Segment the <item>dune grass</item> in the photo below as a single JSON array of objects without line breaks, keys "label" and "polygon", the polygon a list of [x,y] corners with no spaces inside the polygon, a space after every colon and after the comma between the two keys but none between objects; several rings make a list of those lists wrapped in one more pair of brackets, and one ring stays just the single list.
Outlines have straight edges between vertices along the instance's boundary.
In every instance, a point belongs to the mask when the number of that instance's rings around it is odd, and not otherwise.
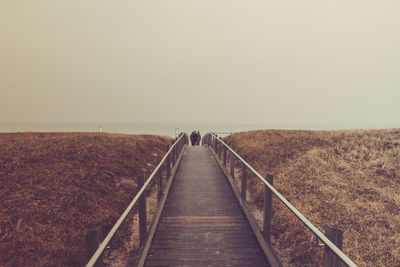
[{"label": "dune grass", "polygon": [[137,191],[136,178],[145,171],[150,172],[157,163],[157,155],[164,155],[171,139],[155,136],[141,136],[98,133],[17,133],[0,135],[0,266],[82,266],[86,263],[84,235],[89,228],[100,225],[107,229],[113,225]]},{"label": "dune grass", "polygon": [[[225,138],[226,142],[248,161],[262,176],[268,172],[274,175],[274,185],[282,194],[314,224],[322,231],[325,224],[338,225],[344,232],[344,252],[360,266],[400,266],[400,129],[386,130],[313,131],[284,131],[278,130],[256,131],[234,134]],[[272,243],[288,266],[321,266],[323,251],[315,239],[284,206],[274,199],[273,236]],[[248,180],[248,187],[251,193],[251,202],[261,210],[263,200],[263,186],[253,177]]]}]

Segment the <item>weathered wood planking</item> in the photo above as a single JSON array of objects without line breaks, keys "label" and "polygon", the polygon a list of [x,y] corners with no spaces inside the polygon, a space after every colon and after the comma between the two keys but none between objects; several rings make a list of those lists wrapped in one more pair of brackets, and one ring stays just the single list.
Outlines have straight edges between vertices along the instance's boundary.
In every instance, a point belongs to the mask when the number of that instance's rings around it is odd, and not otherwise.
[{"label": "weathered wood planking", "polygon": [[185,153],[171,188],[146,260],[146,266],[269,266],[265,256],[229,184],[214,159],[208,148],[204,147],[188,147]]}]

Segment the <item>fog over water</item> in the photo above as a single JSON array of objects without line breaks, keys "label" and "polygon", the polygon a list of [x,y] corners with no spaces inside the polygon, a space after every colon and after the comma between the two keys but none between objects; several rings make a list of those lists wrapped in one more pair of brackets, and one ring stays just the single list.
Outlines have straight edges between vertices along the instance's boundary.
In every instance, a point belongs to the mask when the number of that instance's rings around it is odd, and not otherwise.
[{"label": "fog over water", "polygon": [[300,1],[288,0],[252,1],[226,0],[175,0],[153,1],[59,0],[55,1],[1,0],[0,5],[0,122],[41,123],[169,123],[176,125],[185,123],[248,124],[269,125],[273,128],[400,128],[400,15],[400,2],[393,0],[308,0]]},{"label": "fog over water", "polygon": [[[199,131],[201,135],[212,131],[220,136],[225,136],[232,133],[263,129],[280,128],[285,126],[278,126],[262,124],[237,124],[215,123],[133,123],[0,123],[0,133],[29,132],[96,132],[111,133],[134,134],[154,134],[163,136],[176,137],[179,133],[184,132],[189,134],[193,131]],[[296,129],[301,125],[293,128],[287,128],[290,129]]]}]

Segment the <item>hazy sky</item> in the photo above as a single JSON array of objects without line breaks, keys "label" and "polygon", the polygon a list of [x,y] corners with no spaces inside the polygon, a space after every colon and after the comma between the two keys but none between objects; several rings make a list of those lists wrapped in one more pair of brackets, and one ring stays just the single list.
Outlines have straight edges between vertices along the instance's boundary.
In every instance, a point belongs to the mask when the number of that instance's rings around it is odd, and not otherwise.
[{"label": "hazy sky", "polygon": [[345,124],[357,126],[400,127],[400,1],[396,0],[219,0],[116,0],[0,0],[0,122],[186,122],[316,124]]}]

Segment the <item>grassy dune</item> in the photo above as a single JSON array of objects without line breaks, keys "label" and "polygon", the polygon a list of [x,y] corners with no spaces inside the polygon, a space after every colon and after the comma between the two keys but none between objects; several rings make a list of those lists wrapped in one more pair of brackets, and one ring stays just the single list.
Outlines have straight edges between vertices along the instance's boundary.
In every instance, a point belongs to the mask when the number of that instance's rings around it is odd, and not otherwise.
[{"label": "grassy dune", "polygon": [[[321,230],[326,223],[337,225],[344,230],[344,252],[360,266],[400,266],[400,130],[388,130],[321,131],[282,131],[278,130],[256,131],[234,134],[225,138],[226,142],[247,159],[250,164],[263,175],[268,172],[274,174],[274,186],[297,208]],[[323,248],[319,247],[315,239],[287,210],[274,198],[273,243],[286,263],[291,266],[321,266]],[[251,193],[251,201],[260,209],[263,202],[262,186],[253,177],[248,183]]]},{"label": "grassy dune", "polygon": [[83,133],[18,133],[16,134],[0,134],[0,266],[81,266],[85,264],[84,243],[84,235],[90,227],[101,225],[107,227],[112,226],[125,208],[137,190],[136,178],[145,170],[153,170],[157,160],[157,154],[164,154],[171,139],[154,136],[143,136]]}]

